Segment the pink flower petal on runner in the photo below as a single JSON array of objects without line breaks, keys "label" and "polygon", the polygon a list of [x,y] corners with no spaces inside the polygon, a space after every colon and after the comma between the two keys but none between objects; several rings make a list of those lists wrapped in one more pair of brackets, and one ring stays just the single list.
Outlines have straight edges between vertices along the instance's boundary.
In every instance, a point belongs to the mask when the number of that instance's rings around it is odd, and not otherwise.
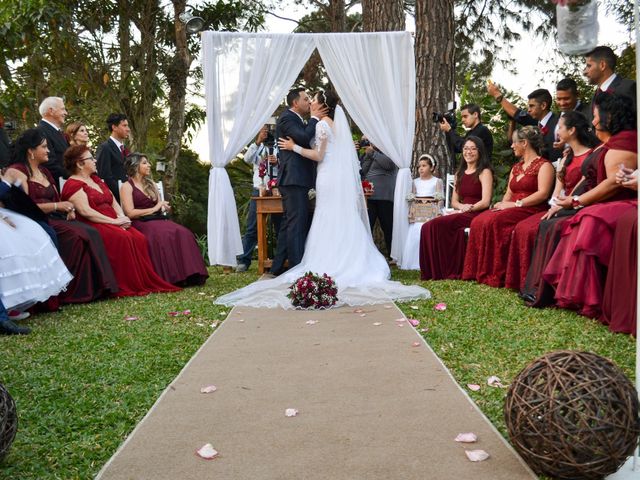
[{"label": "pink flower petal on runner", "polygon": [[411,325],[415,327],[416,326],[418,326],[420,322],[418,320],[414,319],[408,319],[408,321]]},{"label": "pink flower petal on runner", "polygon": [[291,417],[298,416],[296,415],[300,412],[297,409],[293,408],[287,408],[285,411],[285,416],[287,417]]},{"label": "pink flower petal on runner", "polygon": [[367,316],[366,313],[362,313],[361,312],[360,317],[366,317]]},{"label": "pink flower petal on runner", "polygon": [[504,386],[501,382],[500,378],[496,376],[490,376],[487,380],[487,384],[490,386],[498,388],[504,388]]},{"label": "pink flower petal on runner", "polygon": [[318,323],[318,321],[316,320],[311,319],[311,320],[306,321],[305,323],[308,325],[313,325]]},{"label": "pink flower petal on runner", "polygon": [[412,343],[412,347],[418,347],[422,344],[420,342],[416,341]]},{"label": "pink flower petal on runner", "polygon": [[354,313],[358,313],[359,314],[364,312],[364,310],[359,308],[357,309],[356,310],[355,308]]},{"label": "pink flower petal on runner", "polygon": [[400,322],[405,322],[406,320],[406,318],[399,318],[395,320],[397,322],[402,323]]},{"label": "pink flower petal on runner", "polygon": [[217,387],[213,385],[208,385],[210,386],[202,387],[200,390],[201,393],[206,394],[212,393],[216,391],[217,389]]},{"label": "pink flower petal on runner", "polygon": [[403,323],[397,323],[396,326],[399,327],[404,327],[405,324]]},{"label": "pink flower petal on runner", "polygon": [[135,316],[126,316],[125,315],[124,320],[129,321],[134,321],[139,319],[139,317]]},{"label": "pink flower petal on runner", "polygon": [[381,326],[382,324],[382,322],[376,322],[372,324],[375,326]]},{"label": "pink flower petal on runner", "polygon": [[384,309],[389,309],[394,308],[390,305],[386,305],[385,304]]},{"label": "pink flower petal on runner", "polygon": [[241,323],[245,322],[245,320],[241,318],[242,319],[237,319],[237,321]]},{"label": "pink flower petal on runner", "polygon": [[209,442],[196,451],[197,455],[204,459],[210,460],[216,458],[218,455],[218,453]]},{"label": "pink flower petal on runner", "polygon": [[455,439],[456,442],[467,443],[473,443],[477,441],[477,435],[473,433],[470,432],[466,433],[459,433]]},{"label": "pink flower petal on runner", "polygon": [[481,386],[477,384],[467,384],[467,387],[472,391],[479,391],[481,388]]},{"label": "pink flower petal on runner", "polygon": [[440,311],[444,311],[448,308],[447,307],[446,303],[439,303],[434,306],[434,308],[435,310]]},{"label": "pink flower petal on runner", "polygon": [[489,458],[489,454],[486,451],[482,450],[465,450],[465,453],[470,461],[474,462],[478,462],[483,461]]}]

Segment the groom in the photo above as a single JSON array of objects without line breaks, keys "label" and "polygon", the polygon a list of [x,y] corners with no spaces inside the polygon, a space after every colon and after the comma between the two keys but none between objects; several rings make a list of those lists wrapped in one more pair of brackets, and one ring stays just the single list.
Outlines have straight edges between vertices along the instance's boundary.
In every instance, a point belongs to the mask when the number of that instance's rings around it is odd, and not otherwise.
[{"label": "groom", "polygon": [[[279,150],[279,168],[278,187],[281,193],[284,213],[278,236],[277,249],[270,273],[278,276],[285,271],[284,263],[288,258],[289,268],[297,265],[302,259],[309,226],[309,205],[308,192],[315,184],[316,165],[314,161],[307,159],[292,151]],[[293,88],[288,94],[286,100],[289,108],[282,113],[278,119],[276,126],[276,136],[284,138],[289,137],[298,145],[304,148],[310,148],[310,142],[314,138],[316,125],[319,120],[327,111],[326,106],[316,104],[312,105],[309,97],[304,88]],[[303,117],[310,113],[311,117],[306,124]]]}]

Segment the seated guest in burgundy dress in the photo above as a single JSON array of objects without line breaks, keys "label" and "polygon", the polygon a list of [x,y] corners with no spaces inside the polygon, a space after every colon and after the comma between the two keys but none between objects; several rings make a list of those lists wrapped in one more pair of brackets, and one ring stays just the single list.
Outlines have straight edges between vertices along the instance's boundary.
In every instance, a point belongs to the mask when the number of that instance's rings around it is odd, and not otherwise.
[{"label": "seated guest in burgundy dress", "polygon": [[420,244],[420,265],[422,280],[459,279],[462,272],[466,247],[466,236],[464,230],[469,227],[474,217],[489,207],[493,191],[493,172],[484,144],[478,137],[470,136],[465,139],[462,151],[462,159],[456,173],[455,187],[452,195],[451,204],[455,211],[450,214],[433,219],[422,226]]},{"label": "seated guest in burgundy dress", "polygon": [[[601,314],[605,276],[613,245],[613,237],[618,219],[629,210],[637,207],[636,193],[616,183],[616,174],[621,166],[637,169],[637,135],[635,114],[624,97],[604,94],[596,102],[593,122],[597,132],[609,132],[611,136],[602,147],[603,153],[599,158],[597,173],[597,186],[591,190],[570,200],[575,208],[582,209],[564,225],[561,239],[543,274],[543,278],[555,288],[555,299],[558,306],[577,310],[580,314],[597,319]],[[599,203],[593,205],[594,199],[599,199]]]},{"label": "seated guest in burgundy dress", "polygon": [[79,219],[91,225],[97,229],[103,240],[106,251],[117,280],[119,289],[117,296],[139,296],[157,292],[172,292],[180,289],[161,279],[154,270],[148,252],[146,240],[142,234],[132,227],[130,219],[126,217],[107,186],[96,174],[96,161],[87,147],[81,145],[71,147],[64,153],[65,166],[71,176],[64,185],[62,198],[71,202],[75,208]]},{"label": "seated guest in burgundy dress", "polygon": [[[637,209],[630,209],[618,219],[613,240],[613,244],[604,291],[601,319],[603,323],[608,324],[611,331],[636,335],[637,297],[634,293],[637,287],[637,240],[638,218]],[[634,171],[625,167],[619,171],[616,176],[617,181],[626,187],[638,191],[638,170]]]},{"label": "seated guest in burgundy dress", "polygon": [[165,212],[170,208],[169,204],[161,199],[156,186],[151,177],[151,166],[146,156],[138,153],[128,155],[125,165],[129,180],[120,187],[120,197],[124,212],[133,222],[133,226],[145,235],[147,242],[150,256],[156,271],[166,282],[183,286],[203,284],[209,276],[202,255],[192,232],[183,226],[168,219]]},{"label": "seated guest in burgundy dress", "polygon": [[[87,302],[118,292],[117,283],[107,256],[102,239],[95,228],[75,220],[75,210],[71,202],[61,200],[51,175],[44,165],[48,158],[47,140],[38,129],[28,129],[16,140],[14,154],[15,163],[8,168],[20,181],[23,189],[47,216],[49,224],[55,231],[58,241],[58,250],[65,264],[74,277],[65,290],[57,298],[63,303],[78,303]],[[55,309],[58,305],[49,305]]]},{"label": "seated guest in burgundy dress", "polygon": [[587,118],[577,111],[568,111],[559,119],[557,134],[562,144],[569,145],[569,152],[559,163],[555,186],[551,201],[551,207],[546,213],[537,213],[520,222],[514,230],[509,253],[507,273],[504,286],[517,290],[523,288],[530,265],[530,261],[541,221],[552,217],[563,209],[555,204],[556,199],[574,195],[573,190],[582,180],[582,173],[581,168],[584,160],[591,154],[592,150],[599,142],[592,132],[592,128]]},{"label": "seated guest in burgundy dress", "polygon": [[504,286],[511,235],[517,224],[535,213],[546,209],[549,196],[553,186],[554,168],[547,160],[541,157],[540,153],[544,147],[542,134],[537,127],[525,126],[516,131],[513,136],[512,149],[520,161],[514,165],[510,173],[507,189],[502,201],[495,204],[493,208],[478,215],[471,223],[469,241],[465,257],[462,279],[473,280],[495,287]]}]

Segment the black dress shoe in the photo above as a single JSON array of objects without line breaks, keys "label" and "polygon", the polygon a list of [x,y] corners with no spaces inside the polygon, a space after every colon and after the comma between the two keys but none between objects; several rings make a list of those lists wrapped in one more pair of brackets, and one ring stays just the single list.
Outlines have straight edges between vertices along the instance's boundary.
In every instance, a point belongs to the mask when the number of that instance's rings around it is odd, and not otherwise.
[{"label": "black dress shoe", "polygon": [[27,327],[22,327],[17,325],[10,320],[6,320],[0,323],[0,334],[7,335],[23,335],[28,334],[32,331]]}]

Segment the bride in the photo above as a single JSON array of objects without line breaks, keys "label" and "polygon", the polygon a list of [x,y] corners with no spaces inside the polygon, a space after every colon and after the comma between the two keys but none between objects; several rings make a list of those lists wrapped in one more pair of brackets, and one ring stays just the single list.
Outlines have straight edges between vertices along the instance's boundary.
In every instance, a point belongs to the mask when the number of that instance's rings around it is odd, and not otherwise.
[{"label": "bride", "polygon": [[315,143],[312,149],[301,148],[290,139],[279,139],[279,148],[296,151],[304,157],[318,162],[316,184],[316,201],[313,219],[306,242],[304,255],[300,263],[274,279],[258,281],[216,299],[216,303],[226,305],[293,308],[287,295],[290,286],[295,280],[309,271],[321,275],[325,272],[334,279],[338,288],[338,305],[363,305],[430,297],[429,291],[419,286],[407,286],[395,281],[390,281],[390,271],[386,260],[373,243],[359,173],[359,165],[348,122],[343,110],[338,104],[338,97],[333,91],[319,92],[312,101],[326,105],[329,113],[316,124]]}]

